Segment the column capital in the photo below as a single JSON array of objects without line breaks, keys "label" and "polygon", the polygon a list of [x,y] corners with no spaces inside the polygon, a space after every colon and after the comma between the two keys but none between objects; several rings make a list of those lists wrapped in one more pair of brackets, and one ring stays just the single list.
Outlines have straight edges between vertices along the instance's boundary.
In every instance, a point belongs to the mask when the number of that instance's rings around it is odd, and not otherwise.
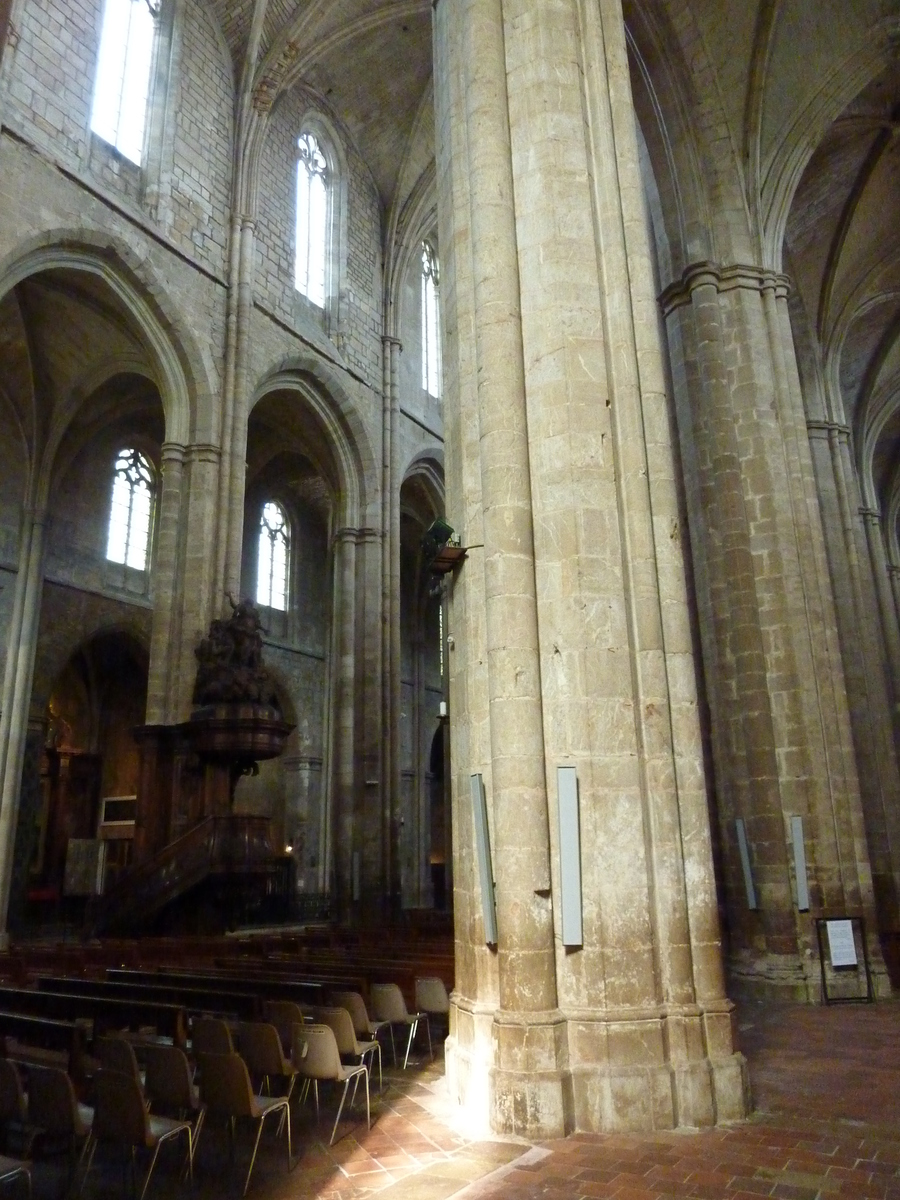
[{"label": "column capital", "polygon": [[849,441],[851,433],[850,426],[836,421],[814,419],[810,419],[806,421],[809,437],[817,436],[824,437],[836,436],[840,441]]},{"label": "column capital", "polygon": [[218,463],[222,455],[221,447],[210,443],[195,443],[185,448],[188,460],[192,462],[209,462]]},{"label": "column capital", "polygon": [[763,267],[740,263],[724,265],[705,260],[687,266],[679,279],[672,282],[661,292],[658,298],[665,316],[669,315],[672,311],[691,302],[693,293],[698,287],[711,286],[719,293],[740,289],[760,292],[775,291],[777,297],[786,297],[792,288],[789,276]]},{"label": "column capital", "polygon": [[403,346],[401,339],[392,334],[382,334],[381,339],[383,348],[388,349],[396,347],[398,351],[402,352]]},{"label": "column capital", "polygon": [[161,448],[161,461],[164,466],[168,462],[182,464],[186,456],[186,448],[184,444],[173,442],[163,442]]},{"label": "column capital", "polygon": [[341,527],[332,534],[332,544],[336,545],[341,543],[357,545],[367,542],[377,542],[382,540],[384,535],[381,530],[371,527]]}]

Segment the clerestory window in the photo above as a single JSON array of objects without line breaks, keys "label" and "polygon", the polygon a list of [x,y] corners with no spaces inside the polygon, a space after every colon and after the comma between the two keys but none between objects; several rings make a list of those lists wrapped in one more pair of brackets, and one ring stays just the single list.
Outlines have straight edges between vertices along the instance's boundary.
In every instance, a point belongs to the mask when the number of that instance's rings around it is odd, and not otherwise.
[{"label": "clerestory window", "polygon": [[268,501],[263,505],[259,529],[257,587],[257,604],[286,612],[288,599],[288,577],[290,546],[290,533],[286,513],[276,501]]},{"label": "clerestory window", "polygon": [[441,377],[438,299],[439,295],[439,273],[437,255],[428,240],[422,244],[421,271],[421,326],[422,348],[422,388],[432,396],[439,399],[441,392]]},{"label": "clerestory window", "polygon": [[110,510],[107,550],[107,559],[141,571],[146,570],[149,553],[155,483],[153,468],[148,459],[135,448],[125,448],[119,452],[116,458]]},{"label": "clerestory window", "polygon": [[100,41],[91,120],[91,130],[135,164],[141,163],[158,8],[151,0],[106,0]]},{"label": "clerestory window", "polygon": [[296,213],[295,287],[321,309],[325,307],[329,212],[328,195],[328,164],[319,142],[312,132],[304,132],[298,139]]}]

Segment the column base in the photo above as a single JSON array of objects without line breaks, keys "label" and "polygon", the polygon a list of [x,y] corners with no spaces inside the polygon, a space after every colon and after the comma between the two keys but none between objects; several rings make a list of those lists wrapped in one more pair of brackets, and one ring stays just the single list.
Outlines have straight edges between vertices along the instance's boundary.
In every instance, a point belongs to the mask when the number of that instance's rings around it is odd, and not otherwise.
[{"label": "column base", "polygon": [[746,1060],[731,1047],[731,1005],[727,1002],[708,1012],[693,1009],[669,1012],[546,1014],[512,1014],[479,1008],[457,999],[451,1009],[451,1033],[446,1043],[448,1090],[484,1130],[536,1139],[562,1137],[576,1130],[588,1132],[634,1132],[685,1127],[705,1127],[746,1118],[751,1106]]}]

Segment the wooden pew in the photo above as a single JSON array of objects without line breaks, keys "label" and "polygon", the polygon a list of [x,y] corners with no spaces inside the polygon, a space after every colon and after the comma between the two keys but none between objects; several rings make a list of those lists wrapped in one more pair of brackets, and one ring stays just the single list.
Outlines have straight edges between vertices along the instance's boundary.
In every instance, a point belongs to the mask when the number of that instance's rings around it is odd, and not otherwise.
[{"label": "wooden pew", "polygon": [[[111,1030],[133,1029],[152,1025],[162,1036],[171,1037],[175,1044],[183,1047],[186,1042],[186,1027],[184,1006],[152,1000],[128,999],[106,995],[92,995],[76,991],[68,992],[43,991],[27,988],[0,987],[0,1009],[64,1021],[89,1020],[93,1022],[95,1038]],[[69,980],[73,984],[85,981]]]},{"label": "wooden pew", "polygon": [[82,1030],[75,1021],[37,1016],[17,1011],[0,1010],[0,1055],[20,1063],[31,1065],[58,1065],[64,1067],[77,1084],[84,1080],[84,1042]]},{"label": "wooden pew", "polygon": [[149,981],[133,978],[134,972],[120,972],[115,978],[91,979],[39,976],[35,983],[41,992],[67,992],[84,996],[117,998],[123,1002],[146,1002],[177,1006],[189,1013],[208,1013],[245,1020],[257,1020],[260,1010],[259,998],[255,990],[216,990],[192,983],[173,983],[157,979]]}]

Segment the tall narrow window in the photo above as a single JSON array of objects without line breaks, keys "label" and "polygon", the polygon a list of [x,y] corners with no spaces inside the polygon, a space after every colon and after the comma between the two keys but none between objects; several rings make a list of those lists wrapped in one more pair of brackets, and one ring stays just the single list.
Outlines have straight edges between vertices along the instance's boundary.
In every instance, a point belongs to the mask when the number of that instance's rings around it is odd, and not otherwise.
[{"label": "tall narrow window", "polygon": [[125,448],[117,455],[112,493],[108,534],[107,557],[110,561],[123,564],[138,570],[146,570],[149,548],[154,486],[153,468],[147,458],[134,448]]},{"label": "tall narrow window", "polygon": [[287,610],[288,584],[289,532],[286,514],[279,504],[269,500],[263,507],[260,522],[258,559],[257,602],[262,605],[283,611]]},{"label": "tall narrow window", "polygon": [[437,258],[432,246],[427,241],[422,243],[421,329],[422,335],[422,387],[432,396],[439,397],[441,381],[439,329],[438,324],[438,289],[439,283]]},{"label": "tall narrow window", "polygon": [[136,164],[141,162],[156,22],[158,10],[151,0],[106,0],[98,58],[91,122],[91,130]]},{"label": "tall narrow window", "polygon": [[324,308],[328,222],[328,169],[326,159],[315,136],[308,132],[301,135],[298,140],[295,281],[296,288],[315,304]]}]

